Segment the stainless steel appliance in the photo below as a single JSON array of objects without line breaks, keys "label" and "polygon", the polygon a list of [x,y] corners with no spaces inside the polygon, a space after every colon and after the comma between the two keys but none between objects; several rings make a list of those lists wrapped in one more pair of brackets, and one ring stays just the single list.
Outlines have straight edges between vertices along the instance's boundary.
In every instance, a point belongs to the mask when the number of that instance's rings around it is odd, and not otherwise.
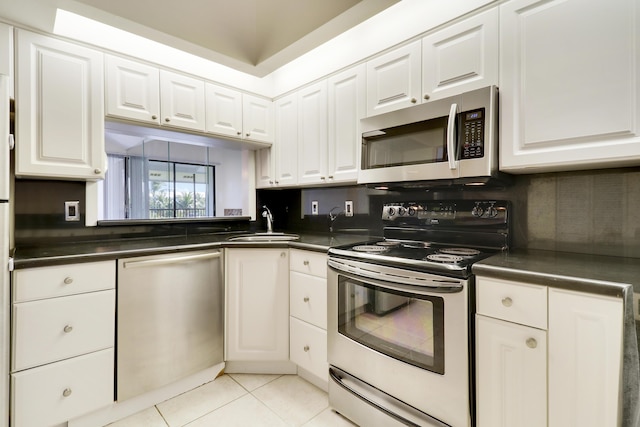
[{"label": "stainless steel appliance", "polygon": [[449,200],[386,204],[383,208],[384,240],[330,249],[328,265],[328,357],[330,366],[329,399],[332,407],[358,424],[366,427],[399,425],[465,427],[473,425],[472,351],[474,280],[470,270],[473,263],[509,247],[509,204],[505,201]]},{"label": "stainless steel appliance", "polygon": [[464,184],[486,183],[492,179],[503,178],[498,171],[498,91],[495,85],[455,96],[367,118],[361,121],[362,138],[361,167],[358,176],[358,183],[388,185],[405,187],[459,183]]},{"label": "stainless steel appliance", "polygon": [[199,251],[180,254],[162,255],[123,259],[118,260],[117,321],[117,400],[121,401],[166,385],[217,364],[223,362],[223,286],[220,251]]}]

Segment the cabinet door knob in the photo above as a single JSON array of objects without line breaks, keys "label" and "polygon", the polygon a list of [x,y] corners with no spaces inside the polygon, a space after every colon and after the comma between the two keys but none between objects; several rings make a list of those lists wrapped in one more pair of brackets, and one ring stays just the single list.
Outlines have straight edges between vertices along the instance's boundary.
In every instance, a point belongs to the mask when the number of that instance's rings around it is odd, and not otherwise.
[{"label": "cabinet door knob", "polygon": [[151,116],[152,120],[156,120],[157,118],[157,116],[155,115],[153,115]]},{"label": "cabinet door knob", "polygon": [[97,168],[95,169],[94,170],[94,174],[101,174],[102,172],[102,170],[98,168]]},{"label": "cabinet door knob", "polygon": [[170,122],[170,118],[168,116],[166,119],[165,117],[165,122]]},{"label": "cabinet door knob", "polygon": [[305,302],[309,302],[309,297],[304,297],[303,300]]},{"label": "cabinet door knob", "polygon": [[280,257],[282,258],[286,257],[286,253],[285,252],[281,252]]},{"label": "cabinet door knob", "polygon": [[425,100],[429,100],[430,98],[431,97],[427,94],[425,94],[424,97]]},{"label": "cabinet door knob", "polygon": [[274,184],[274,182],[275,181],[271,180],[270,179],[269,184]]},{"label": "cabinet door knob", "polygon": [[65,285],[66,283],[67,285],[73,283],[73,278],[71,277],[65,277],[63,281]]},{"label": "cabinet door knob", "polygon": [[303,263],[306,267],[307,266],[309,265],[309,261],[308,260],[304,260]]},{"label": "cabinet door knob", "polygon": [[412,98],[411,100],[412,101],[410,102],[415,104],[417,101],[417,99],[416,98]]},{"label": "cabinet door knob", "polygon": [[307,345],[305,345],[303,349],[306,353],[307,352],[310,350],[310,347]]},{"label": "cabinet door knob", "polygon": [[502,299],[502,302],[503,306],[507,307],[511,307],[513,303],[512,299],[510,297],[506,297]]},{"label": "cabinet door knob", "polygon": [[73,329],[74,328],[70,325],[66,325],[63,330],[66,333],[70,333]]},{"label": "cabinet door knob", "polygon": [[250,137],[250,133],[246,133],[246,137]]},{"label": "cabinet door knob", "polygon": [[237,135],[239,136],[243,133],[241,131],[237,131]]},{"label": "cabinet door knob", "polygon": [[66,388],[63,392],[62,395],[65,397],[67,397],[71,395],[72,394],[72,390],[70,388]]},{"label": "cabinet door knob", "polygon": [[330,175],[329,177],[328,175],[328,179],[333,179],[334,177]]},{"label": "cabinet door knob", "polygon": [[526,341],[526,344],[529,348],[533,349],[537,347],[537,343],[536,339],[532,338],[528,338]]}]

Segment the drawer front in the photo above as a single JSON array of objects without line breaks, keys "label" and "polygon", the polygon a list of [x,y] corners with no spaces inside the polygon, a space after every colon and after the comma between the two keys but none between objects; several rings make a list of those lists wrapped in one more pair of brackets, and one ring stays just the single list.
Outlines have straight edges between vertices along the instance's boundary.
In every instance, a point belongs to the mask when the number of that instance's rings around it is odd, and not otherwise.
[{"label": "drawer front", "polygon": [[292,317],[290,319],[290,359],[299,366],[325,381],[328,381],[327,344],[327,336],[326,331]]},{"label": "drawer front", "polygon": [[115,290],[109,290],[65,297],[14,304],[13,309],[13,363],[12,370],[17,371],[103,349],[113,347],[115,336]]},{"label": "drawer front", "polygon": [[324,253],[300,250],[292,249],[290,252],[290,270],[325,278],[327,277],[327,255]]},{"label": "drawer front", "polygon": [[547,287],[524,283],[477,277],[477,313],[484,315],[541,329],[547,329]]},{"label": "drawer front", "polygon": [[15,270],[13,274],[13,302],[20,302],[82,293],[108,289],[115,289],[116,266],[115,261],[105,261],[103,262],[88,263]]},{"label": "drawer front", "polygon": [[107,349],[101,351],[13,374],[11,378],[12,382],[12,427],[38,427],[55,425],[113,403],[114,393],[114,349]]},{"label": "drawer front", "polygon": [[326,330],[327,326],[327,284],[326,279],[296,272],[290,272],[290,315],[309,323]]}]

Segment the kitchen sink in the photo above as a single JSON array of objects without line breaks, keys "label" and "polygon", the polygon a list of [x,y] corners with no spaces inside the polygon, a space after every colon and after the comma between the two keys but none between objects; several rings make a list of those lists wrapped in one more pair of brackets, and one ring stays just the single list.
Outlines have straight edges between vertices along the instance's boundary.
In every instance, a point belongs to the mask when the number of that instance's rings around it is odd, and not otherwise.
[{"label": "kitchen sink", "polygon": [[228,238],[229,241],[240,242],[281,242],[298,240],[300,236],[296,234],[276,233],[256,233],[254,234],[249,234],[236,236]]}]

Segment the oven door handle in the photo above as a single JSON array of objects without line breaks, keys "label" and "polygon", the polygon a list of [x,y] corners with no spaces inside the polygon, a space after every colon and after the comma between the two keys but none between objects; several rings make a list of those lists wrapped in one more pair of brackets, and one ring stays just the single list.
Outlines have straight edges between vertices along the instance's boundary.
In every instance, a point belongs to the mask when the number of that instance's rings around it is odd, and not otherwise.
[{"label": "oven door handle", "polygon": [[464,281],[444,278],[431,278],[427,280],[423,280],[397,274],[387,274],[381,272],[337,262],[329,258],[328,266],[334,270],[346,273],[354,279],[365,278],[376,280],[376,285],[381,288],[411,293],[421,295],[440,294],[457,293],[463,291],[464,287]]}]

